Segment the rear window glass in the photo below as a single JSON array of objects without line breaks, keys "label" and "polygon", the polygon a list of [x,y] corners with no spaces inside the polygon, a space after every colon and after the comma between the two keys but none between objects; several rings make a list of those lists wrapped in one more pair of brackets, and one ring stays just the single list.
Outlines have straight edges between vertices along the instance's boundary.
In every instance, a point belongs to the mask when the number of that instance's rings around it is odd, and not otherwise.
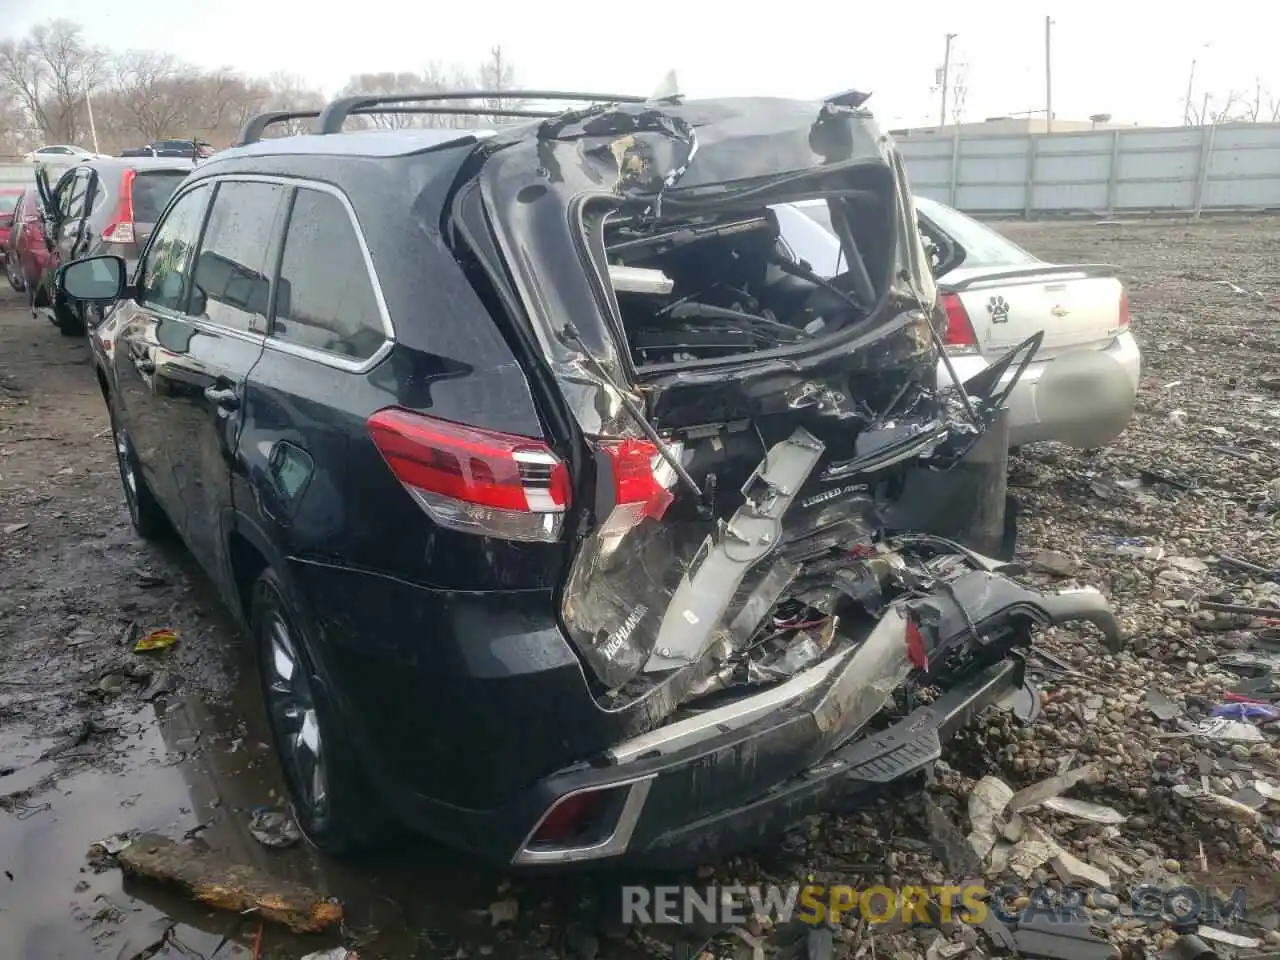
[{"label": "rear window glass", "polygon": [[144,223],[155,223],[175,191],[187,175],[179,171],[171,172],[139,172],[133,181],[132,196],[135,222]]},{"label": "rear window glass", "polygon": [[20,194],[0,194],[0,213],[8,213],[15,209]]}]

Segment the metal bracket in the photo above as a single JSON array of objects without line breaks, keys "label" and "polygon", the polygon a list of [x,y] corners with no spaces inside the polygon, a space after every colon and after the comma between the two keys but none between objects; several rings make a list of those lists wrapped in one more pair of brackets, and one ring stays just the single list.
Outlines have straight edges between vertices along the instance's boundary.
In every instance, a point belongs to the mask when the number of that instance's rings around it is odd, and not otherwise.
[{"label": "metal bracket", "polygon": [[746,502],[732,517],[705,540],[697,555],[698,559],[678,584],[660,625],[654,651],[644,668],[647,673],[676,669],[697,661],[704,653],[749,569],[775,549],[781,540],[782,519],[824,453],[825,445],[800,427],[789,438],[773,446],[741,489]]}]

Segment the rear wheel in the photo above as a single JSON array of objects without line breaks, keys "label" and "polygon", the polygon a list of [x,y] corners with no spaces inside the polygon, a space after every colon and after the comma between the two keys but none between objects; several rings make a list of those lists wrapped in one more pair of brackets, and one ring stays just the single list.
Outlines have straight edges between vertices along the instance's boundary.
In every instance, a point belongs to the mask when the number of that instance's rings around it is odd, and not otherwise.
[{"label": "rear wheel", "polygon": [[251,618],[261,685],[268,717],[295,819],[301,831],[315,847],[335,855],[358,853],[371,847],[380,839],[385,821],[355,758],[355,751],[336,720],[333,706],[317,673],[300,616],[287,587],[273,569],[267,567],[254,585]]},{"label": "rear wheel", "polygon": [[167,517],[147,486],[140,469],[136,453],[125,429],[119,425],[116,415],[108,403],[116,456],[124,494],[132,525],[137,533],[145,540],[152,541],[164,539],[172,529]]},{"label": "rear wheel", "polygon": [[12,289],[18,292],[25,292],[26,286],[21,267],[16,258],[12,253],[6,253],[5,260],[5,270],[7,279]]},{"label": "rear wheel", "polygon": [[53,312],[53,322],[64,336],[76,336],[84,333],[85,327],[83,320],[77,307],[70,304],[62,297],[56,297]]}]

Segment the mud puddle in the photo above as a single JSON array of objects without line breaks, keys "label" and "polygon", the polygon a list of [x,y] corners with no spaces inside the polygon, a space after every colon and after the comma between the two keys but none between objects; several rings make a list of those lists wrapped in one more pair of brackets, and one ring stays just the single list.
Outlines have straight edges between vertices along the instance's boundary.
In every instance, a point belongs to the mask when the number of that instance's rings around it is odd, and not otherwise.
[{"label": "mud puddle", "polygon": [[460,947],[473,954],[509,955],[529,929],[495,929],[485,911],[499,895],[500,878],[490,869],[409,837],[378,859],[347,865],[322,857],[303,842],[284,850],[266,848],[247,829],[255,808],[280,804],[281,792],[275,759],[262,730],[244,719],[254,717],[256,689],[245,682],[227,704],[209,705],[195,696],[164,703],[124,706],[103,715],[101,723],[117,730],[112,742],[75,770],[75,757],[59,754],[55,781],[55,761],[40,757],[58,744],[56,738],[30,738],[20,726],[7,728],[0,743],[0,809],[0,938],[8,955],[22,957],[250,956],[262,925],[262,957],[293,958],[342,942],[340,937],[295,936],[256,919],[204,908],[161,886],[123,879],[117,869],[95,871],[85,858],[90,845],[106,836],[144,829],[183,839],[238,863],[251,864],[341,900],[346,909],[345,941],[365,945],[369,957],[455,957]]}]

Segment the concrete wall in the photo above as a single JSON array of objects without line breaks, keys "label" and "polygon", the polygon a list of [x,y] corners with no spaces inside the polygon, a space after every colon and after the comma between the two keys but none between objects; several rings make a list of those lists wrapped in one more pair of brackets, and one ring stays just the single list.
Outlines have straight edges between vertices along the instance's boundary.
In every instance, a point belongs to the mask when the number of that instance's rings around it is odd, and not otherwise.
[{"label": "concrete wall", "polygon": [[[34,173],[37,165],[25,161],[18,157],[0,156],[0,187],[19,186],[25,187],[34,183]],[[51,161],[44,164],[50,168],[50,183],[55,183],[65,168],[71,165],[71,161]]]},{"label": "concrete wall", "polygon": [[897,137],[915,192],[974,214],[1027,216],[1084,213],[1103,215],[1280,209],[1280,124],[1230,124],[1214,127],[1134,128],[1039,135]]}]

